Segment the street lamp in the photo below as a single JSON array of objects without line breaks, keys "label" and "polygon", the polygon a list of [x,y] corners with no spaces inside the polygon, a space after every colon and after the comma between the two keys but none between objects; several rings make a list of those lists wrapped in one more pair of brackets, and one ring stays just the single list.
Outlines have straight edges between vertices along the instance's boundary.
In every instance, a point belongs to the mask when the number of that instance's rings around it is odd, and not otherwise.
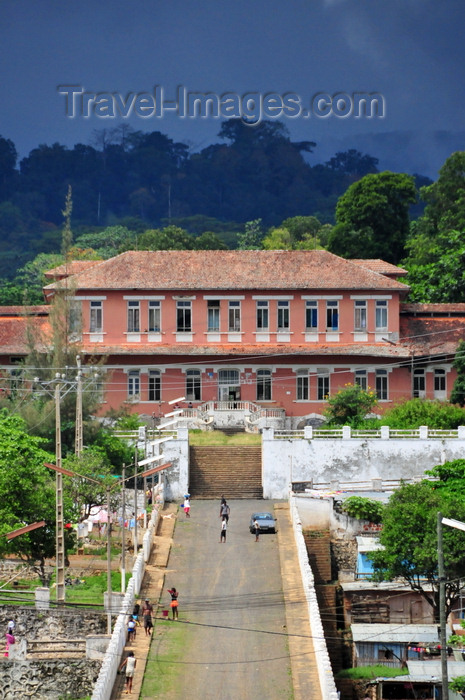
[{"label": "street lamp", "polygon": [[447,659],[448,657],[447,651],[446,628],[445,595],[445,573],[444,560],[443,537],[443,524],[460,530],[465,531],[465,523],[454,519],[443,518],[441,513],[438,511],[437,518],[438,556],[439,599],[440,634],[441,656],[442,694],[442,700],[449,700],[449,687]]}]

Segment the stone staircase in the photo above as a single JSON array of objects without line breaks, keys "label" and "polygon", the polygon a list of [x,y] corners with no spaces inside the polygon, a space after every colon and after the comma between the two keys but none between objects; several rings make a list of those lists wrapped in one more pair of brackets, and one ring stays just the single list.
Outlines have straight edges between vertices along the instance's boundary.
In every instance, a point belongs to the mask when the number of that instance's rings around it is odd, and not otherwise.
[{"label": "stone staircase", "polygon": [[232,446],[190,446],[190,462],[189,490],[192,496],[196,498],[214,499],[219,498],[224,494],[229,499],[259,499],[263,497],[263,490],[261,480],[261,446],[245,446],[236,445]]}]

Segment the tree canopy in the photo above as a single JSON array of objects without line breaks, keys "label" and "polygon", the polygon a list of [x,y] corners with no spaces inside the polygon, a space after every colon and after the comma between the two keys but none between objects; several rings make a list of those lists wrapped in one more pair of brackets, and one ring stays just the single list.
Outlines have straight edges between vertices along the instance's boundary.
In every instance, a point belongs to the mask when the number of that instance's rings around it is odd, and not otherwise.
[{"label": "tree canopy", "polygon": [[384,172],[368,174],[350,186],[344,194],[339,198],[336,209],[336,225],[331,234],[328,247],[332,252],[348,257],[366,257],[381,258],[393,263],[398,263],[403,255],[405,242],[409,233],[409,204],[416,202],[416,190],[413,176],[385,171]]},{"label": "tree canopy", "polygon": [[[29,435],[24,421],[18,416],[9,414],[4,408],[0,413],[0,555],[13,554],[22,559],[36,571],[44,583],[46,583],[45,567],[46,559],[55,556],[55,529],[56,509],[55,480],[43,462],[53,462],[55,457],[44,449],[45,440]],[[4,537],[7,532],[45,519],[45,526],[17,537],[9,541]],[[75,514],[71,499],[64,498],[65,519],[72,519]],[[72,543],[67,539],[65,546]]]},{"label": "tree canopy", "polygon": [[[403,484],[393,493],[383,511],[380,541],[384,549],[369,554],[374,565],[375,579],[382,580],[403,579],[412,589],[418,591],[434,610],[435,619],[439,620],[437,513],[441,512],[443,516],[465,521],[465,489],[464,485],[465,460],[456,460],[431,470],[428,474],[440,479],[437,483],[426,480],[413,484]],[[446,585],[446,608],[450,611],[461,590],[465,573],[465,533],[444,526],[443,531]]]}]

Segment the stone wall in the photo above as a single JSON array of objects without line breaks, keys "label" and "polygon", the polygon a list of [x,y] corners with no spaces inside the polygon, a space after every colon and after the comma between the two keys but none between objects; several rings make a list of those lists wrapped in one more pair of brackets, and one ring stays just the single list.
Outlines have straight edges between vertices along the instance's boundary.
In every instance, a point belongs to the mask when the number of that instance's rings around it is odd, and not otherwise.
[{"label": "stone wall", "polygon": [[0,686],[0,700],[59,700],[63,698],[82,698],[90,695],[97,678],[101,663],[97,661],[91,661],[87,659],[61,659],[29,661],[11,661],[1,657],[0,662],[1,681]]},{"label": "stone wall", "polygon": [[28,640],[47,639],[69,639],[84,638],[90,634],[106,634],[106,615],[99,612],[81,610],[77,611],[68,609],[60,610],[56,609],[44,612],[37,611],[32,607],[22,607],[10,605],[0,607],[0,630],[6,631],[8,620],[15,620],[15,637],[19,638],[23,637]]}]

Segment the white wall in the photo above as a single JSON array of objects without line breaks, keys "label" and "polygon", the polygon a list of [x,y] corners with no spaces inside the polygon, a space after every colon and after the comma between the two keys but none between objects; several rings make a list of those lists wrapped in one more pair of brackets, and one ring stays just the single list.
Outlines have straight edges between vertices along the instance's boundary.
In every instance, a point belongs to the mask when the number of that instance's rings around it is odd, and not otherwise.
[{"label": "white wall", "polygon": [[263,430],[262,454],[264,498],[273,499],[288,498],[291,481],[307,481],[313,479],[314,483],[337,481],[360,481],[380,478],[384,480],[410,478],[423,475],[425,471],[436,465],[465,456],[465,438],[437,439],[384,439],[380,438],[366,439],[355,438],[347,439],[318,438],[314,439],[273,439],[273,429]]}]

